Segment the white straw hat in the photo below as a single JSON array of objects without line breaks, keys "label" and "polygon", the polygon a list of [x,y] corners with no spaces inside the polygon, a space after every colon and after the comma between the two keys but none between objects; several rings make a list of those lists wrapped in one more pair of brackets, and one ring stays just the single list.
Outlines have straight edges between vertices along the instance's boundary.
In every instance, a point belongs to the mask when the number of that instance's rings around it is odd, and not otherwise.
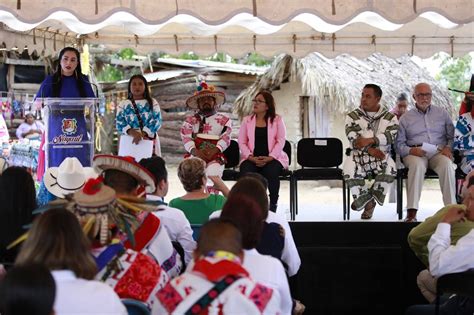
[{"label": "white straw hat", "polygon": [[87,179],[96,177],[99,175],[90,167],[83,167],[79,160],[75,157],[68,157],[57,167],[51,167],[46,170],[43,180],[46,188],[50,193],[60,198],[65,198],[65,195],[76,192],[83,187]]}]

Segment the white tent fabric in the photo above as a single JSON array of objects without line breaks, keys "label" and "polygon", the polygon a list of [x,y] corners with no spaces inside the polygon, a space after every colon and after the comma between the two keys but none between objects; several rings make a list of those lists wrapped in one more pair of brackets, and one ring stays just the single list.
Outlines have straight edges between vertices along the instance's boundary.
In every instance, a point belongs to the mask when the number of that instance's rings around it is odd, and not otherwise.
[{"label": "white tent fabric", "polygon": [[26,21],[38,23],[45,19],[52,13],[60,11],[70,12],[80,20],[90,24],[99,23],[116,12],[128,12],[147,24],[160,24],[179,14],[185,14],[193,16],[208,24],[217,25],[224,23],[234,16],[240,13],[247,13],[257,16],[264,21],[276,25],[288,22],[301,13],[311,13],[331,24],[344,24],[360,13],[368,11],[377,13],[393,23],[405,23],[414,19],[420,14],[431,11],[436,12],[453,22],[459,24],[473,22],[473,0],[322,0],[209,0],[205,1],[187,0],[161,0],[157,1],[143,0],[84,0],[80,1],[56,0],[1,0],[0,5],[0,10],[12,13],[21,21]]},{"label": "white tent fabric", "polygon": [[23,0],[0,0],[0,22],[5,24],[0,29],[1,40],[7,48],[28,46],[30,50],[51,54],[68,44],[99,44],[111,49],[127,47],[133,47],[139,52],[163,51],[172,54],[192,51],[200,55],[210,55],[216,52],[225,52],[236,57],[255,51],[268,57],[284,52],[300,58],[315,50],[329,58],[347,52],[358,57],[365,57],[376,51],[395,58],[404,54],[413,54],[426,58],[441,50],[455,56],[461,56],[474,50],[474,0],[309,0],[231,0],[219,1],[165,0],[155,1],[133,0],[94,0],[73,1]]}]

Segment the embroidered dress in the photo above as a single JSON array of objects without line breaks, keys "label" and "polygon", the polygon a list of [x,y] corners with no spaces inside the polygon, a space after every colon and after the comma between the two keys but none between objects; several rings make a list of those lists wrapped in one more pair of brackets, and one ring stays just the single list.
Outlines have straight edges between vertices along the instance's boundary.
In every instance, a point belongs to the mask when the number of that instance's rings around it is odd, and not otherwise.
[{"label": "embroidered dress", "polygon": [[203,143],[202,139],[197,136],[202,135],[215,136],[216,138],[212,145],[217,147],[222,152],[216,155],[214,160],[210,161],[207,161],[207,174],[222,176],[225,163],[225,159],[222,153],[230,144],[230,137],[232,130],[232,121],[228,116],[222,113],[216,113],[206,117],[197,113],[195,115],[186,117],[180,131],[181,137],[186,151],[189,153],[196,147],[201,148],[205,145],[211,145],[210,142]]},{"label": "embroidered dress", "polygon": [[[143,124],[143,130],[149,139],[154,139],[155,143],[155,152],[157,155],[161,155],[159,140],[157,133],[162,124],[162,120],[160,107],[157,101],[153,99],[153,107],[151,111],[147,99],[137,100],[135,102]],[[125,135],[129,129],[135,129],[140,130],[140,124],[131,101],[127,99],[121,102],[117,108],[116,121],[116,127],[119,133]]]},{"label": "embroidered dress", "polygon": [[[387,111],[387,109],[380,107],[379,111],[372,115],[360,109],[357,109],[349,113],[346,118],[345,131],[350,144],[351,152],[349,156],[345,159],[343,170],[344,176],[353,196],[355,204],[358,210],[363,208],[373,198],[382,206],[390,185],[394,181],[396,174],[396,164],[390,156],[391,146],[394,142],[396,138],[398,129],[398,121],[395,115]],[[366,138],[376,137],[376,142],[375,147],[385,153],[385,158],[380,160],[368,154],[367,149],[354,149],[353,144],[359,136]],[[374,180],[373,184],[369,186],[366,180]]]},{"label": "embroidered dress", "polygon": [[134,299],[145,303],[151,308],[154,294],[159,290],[164,287],[169,280],[167,273],[150,257],[140,252],[137,252],[131,249],[125,249],[122,244],[118,243],[102,248],[93,251],[99,271],[95,279],[104,282],[113,288],[120,298],[125,299]]},{"label": "embroidered dress", "polygon": [[460,166],[463,172],[467,174],[474,169],[474,135],[473,130],[474,124],[474,120],[471,113],[469,112],[460,115],[456,124],[454,135],[454,141],[453,148],[459,150],[462,156],[462,160]]},{"label": "embroidered dress", "polygon": [[248,272],[242,267],[238,258],[231,254],[227,255],[220,255],[226,252],[217,252],[211,257],[202,258],[195,263],[191,270],[172,280],[155,295],[156,300],[152,308],[152,315],[161,314],[207,314],[279,314],[280,299],[277,291],[255,282],[248,277]]}]

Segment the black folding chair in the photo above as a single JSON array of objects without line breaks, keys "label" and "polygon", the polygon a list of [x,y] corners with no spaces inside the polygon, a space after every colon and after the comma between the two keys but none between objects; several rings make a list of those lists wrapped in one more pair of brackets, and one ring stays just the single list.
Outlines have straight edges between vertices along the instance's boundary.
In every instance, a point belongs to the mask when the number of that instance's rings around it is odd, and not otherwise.
[{"label": "black folding chair", "polygon": [[303,180],[341,180],[343,193],[343,219],[348,218],[346,206],[346,187],[342,169],[338,168],[342,164],[343,154],[343,146],[341,141],[337,138],[304,138],[299,141],[297,145],[297,162],[303,168],[293,171],[293,205],[292,220],[294,220],[298,211],[298,198],[297,194],[298,186],[298,181]]},{"label": "black folding chair", "polygon": [[[287,169],[283,169],[280,174],[279,177],[280,181],[285,180],[289,181],[289,196],[290,214],[294,211],[293,206],[294,206],[293,202],[294,190],[293,192],[294,187],[293,182],[293,173],[292,171]],[[287,140],[285,140],[285,144],[283,150],[287,155],[289,159],[289,166],[291,166],[292,156],[292,147],[291,143]]]},{"label": "black folding chair", "polygon": [[[397,170],[397,176],[396,180],[397,184],[396,192],[397,196],[397,209],[398,219],[401,220],[403,215],[403,183],[404,179],[407,179],[408,172],[408,168],[405,167]],[[456,194],[458,193],[460,180],[464,180],[466,176],[458,166],[455,172],[456,190]],[[428,168],[425,174],[425,179],[437,179],[439,178],[437,173]],[[458,151],[456,150],[453,152],[454,162],[457,166],[461,162],[461,158]],[[456,196],[458,202],[460,202],[458,196]]]},{"label": "black folding chair", "polygon": [[[239,177],[240,172],[235,168],[239,165],[240,159],[240,152],[238,144],[236,140],[231,140],[229,147],[223,152],[227,159],[227,163],[226,163],[222,178],[223,180],[236,181]],[[293,194],[292,175],[292,171],[285,169],[283,169],[280,174],[279,177],[280,180],[288,180],[290,183],[290,213],[292,210],[292,198]],[[289,165],[291,165],[291,160],[292,154],[291,143],[286,139],[283,151],[288,155],[289,161]]]},{"label": "black folding chair", "polygon": [[444,294],[456,294],[464,298],[469,298],[471,306],[474,304],[474,269],[472,269],[461,273],[447,274],[440,277],[437,281],[437,287],[436,310],[436,314],[439,314],[439,303],[440,297]]}]

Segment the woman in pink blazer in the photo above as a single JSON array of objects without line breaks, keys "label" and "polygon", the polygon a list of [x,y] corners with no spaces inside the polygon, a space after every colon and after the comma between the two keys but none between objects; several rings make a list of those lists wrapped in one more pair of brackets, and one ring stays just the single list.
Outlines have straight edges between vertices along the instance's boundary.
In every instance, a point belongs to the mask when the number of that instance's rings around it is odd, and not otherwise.
[{"label": "woman in pink blazer", "polygon": [[261,174],[267,179],[270,196],[270,210],[276,212],[280,186],[279,175],[282,169],[288,167],[288,156],[283,150],[286,138],[286,130],[282,117],[275,114],[275,103],[272,95],[266,91],[260,91],[255,97],[253,101],[253,114],[244,118],[240,128],[238,141],[241,154],[241,158],[240,171],[242,175],[249,172],[256,172]]}]

